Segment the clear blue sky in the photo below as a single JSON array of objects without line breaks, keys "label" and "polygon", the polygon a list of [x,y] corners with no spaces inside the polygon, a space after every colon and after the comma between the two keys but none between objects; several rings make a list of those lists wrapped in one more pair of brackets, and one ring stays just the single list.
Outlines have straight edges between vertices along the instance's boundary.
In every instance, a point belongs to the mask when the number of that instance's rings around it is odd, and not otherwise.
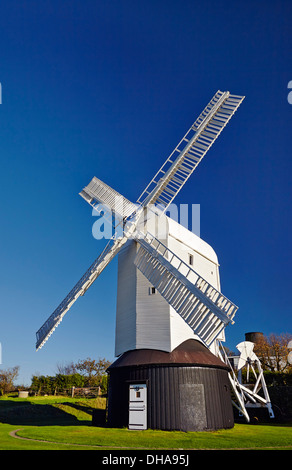
[{"label": "clear blue sky", "polygon": [[265,334],[291,332],[291,143],[292,105],[288,103],[288,83],[292,78],[292,1],[227,1],[163,0],[149,1],[53,0],[48,2],[7,0],[1,3],[0,34],[0,81],[2,85],[2,102],[0,106],[1,210],[1,311],[0,340],[2,347],[2,369],[20,365],[19,382],[29,383],[33,373],[56,374],[56,365],[88,357],[114,359],[114,348],[117,263],[113,262],[88,291],[73,307],[42,350],[35,352],[35,332],[58,305],[103,248],[103,243],[94,239],[91,231],[94,220],[90,208],[77,193],[96,175],[134,202],[218,88],[246,97],[239,110],[176,199],[176,203],[201,204],[201,235],[216,251],[220,261],[222,291],[239,306],[235,325],[227,327],[227,346],[234,349],[248,331],[261,331]]}]

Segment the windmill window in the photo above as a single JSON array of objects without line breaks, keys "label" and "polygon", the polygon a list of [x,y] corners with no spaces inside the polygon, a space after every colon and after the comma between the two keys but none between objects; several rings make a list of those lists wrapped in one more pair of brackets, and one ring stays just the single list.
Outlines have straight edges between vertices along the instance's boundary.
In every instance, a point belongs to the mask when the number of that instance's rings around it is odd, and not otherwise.
[{"label": "windmill window", "polygon": [[189,254],[189,265],[193,266],[193,255],[191,254]]},{"label": "windmill window", "polygon": [[155,287],[150,287],[149,290],[149,294],[152,295],[156,293],[156,291]]}]

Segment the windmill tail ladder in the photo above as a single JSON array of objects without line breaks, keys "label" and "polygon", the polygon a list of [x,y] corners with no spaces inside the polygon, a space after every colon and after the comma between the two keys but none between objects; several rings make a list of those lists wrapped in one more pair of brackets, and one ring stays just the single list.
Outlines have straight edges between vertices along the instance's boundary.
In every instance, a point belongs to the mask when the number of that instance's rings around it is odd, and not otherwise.
[{"label": "windmill tail ladder", "polygon": [[[252,366],[252,369],[256,380],[254,385],[250,388],[244,385],[236,374],[232,365],[221,343],[221,347],[218,353],[218,357],[230,367],[229,380],[236,399],[233,404],[245,418],[247,422],[250,422],[250,418],[248,412],[248,408],[266,408],[270,418],[275,418],[271,402],[261,366],[260,361],[256,355],[254,360],[258,369],[258,376]],[[263,397],[257,393],[260,387],[263,389]]]}]

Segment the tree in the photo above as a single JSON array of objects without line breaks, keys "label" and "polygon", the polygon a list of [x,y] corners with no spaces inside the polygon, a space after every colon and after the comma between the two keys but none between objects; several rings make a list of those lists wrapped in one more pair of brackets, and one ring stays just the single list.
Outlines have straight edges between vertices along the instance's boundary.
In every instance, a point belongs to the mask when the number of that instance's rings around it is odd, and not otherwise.
[{"label": "tree", "polygon": [[57,367],[57,372],[58,374],[67,375],[71,375],[76,373],[76,368],[73,362],[71,362],[64,365],[58,363],[56,367]]},{"label": "tree", "polygon": [[221,353],[223,356],[224,358],[225,354],[229,357],[231,356],[235,356],[238,354],[231,350],[227,346],[221,343],[219,345],[219,349]]},{"label": "tree", "polygon": [[10,392],[10,391],[14,389],[13,381],[17,378],[19,371],[19,366],[15,366],[6,370],[0,370],[0,394],[3,395]]},{"label": "tree", "polygon": [[55,383],[55,377],[51,376],[46,376],[42,375],[38,376],[36,375],[32,377],[31,388],[35,393],[53,394],[56,386]]},{"label": "tree", "polygon": [[292,339],[292,335],[288,334],[283,334],[277,335],[272,333],[268,336],[264,336],[255,343],[254,350],[261,362],[263,370],[267,370],[281,372],[292,372],[292,366],[288,362],[288,353],[289,355],[288,344],[291,339]]},{"label": "tree", "polygon": [[100,359],[97,361],[94,359],[89,358],[79,361],[75,366],[76,370],[80,371],[80,373],[86,376],[88,382],[88,386],[101,386],[102,377],[106,375],[106,370],[111,363],[104,358]]},{"label": "tree", "polygon": [[39,394],[41,393],[46,394],[52,394],[62,391],[71,389],[73,387],[84,387],[86,382],[86,378],[80,374],[77,373],[73,374],[67,374],[69,375],[58,374],[55,376],[36,376],[36,375],[32,377],[31,390]]}]

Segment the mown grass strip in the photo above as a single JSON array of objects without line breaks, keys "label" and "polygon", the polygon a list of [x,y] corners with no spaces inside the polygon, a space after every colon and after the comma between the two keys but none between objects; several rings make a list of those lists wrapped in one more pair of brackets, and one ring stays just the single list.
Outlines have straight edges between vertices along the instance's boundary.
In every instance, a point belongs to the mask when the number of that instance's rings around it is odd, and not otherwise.
[{"label": "mown grass strip", "polygon": [[[266,424],[251,425],[245,424],[235,424],[234,429],[222,430],[211,432],[188,432],[155,430],[133,431],[122,429],[95,427],[91,424],[93,409],[105,407],[105,400],[83,399],[73,399],[66,397],[31,397],[27,399],[21,399],[1,396],[0,404],[0,449],[75,449],[79,448],[106,449],[183,449],[187,450],[196,449],[200,450],[211,449],[292,449],[292,429],[291,425]],[[26,438],[26,440],[16,438],[15,429],[19,438]]]}]

